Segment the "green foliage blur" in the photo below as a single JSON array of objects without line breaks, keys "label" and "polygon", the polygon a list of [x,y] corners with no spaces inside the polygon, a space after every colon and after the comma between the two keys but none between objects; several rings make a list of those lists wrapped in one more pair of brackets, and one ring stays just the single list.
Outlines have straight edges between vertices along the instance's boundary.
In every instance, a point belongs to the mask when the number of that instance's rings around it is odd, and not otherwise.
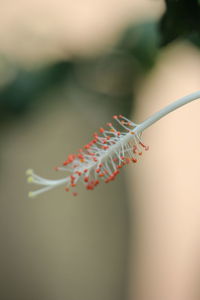
[{"label": "green foliage blur", "polygon": [[[113,103],[114,108],[113,112],[128,113],[130,112],[134,97],[134,91],[138,82],[154,65],[160,52],[171,43],[178,39],[186,39],[199,47],[200,45],[200,0],[181,0],[177,1],[173,0],[166,0],[166,11],[160,20],[153,21],[140,24],[127,28],[116,45],[105,54],[91,59],[73,59],[69,61],[58,61],[44,67],[35,70],[15,69],[14,74],[9,80],[0,86],[0,119],[1,123],[14,119],[16,120],[26,114],[37,110],[43,99],[45,99],[44,95],[64,85],[67,87],[72,86],[79,91],[80,95],[87,93],[95,101],[101,100],[104,105],[105,98]],[[4,60],[0,57],[0,70]]]}]

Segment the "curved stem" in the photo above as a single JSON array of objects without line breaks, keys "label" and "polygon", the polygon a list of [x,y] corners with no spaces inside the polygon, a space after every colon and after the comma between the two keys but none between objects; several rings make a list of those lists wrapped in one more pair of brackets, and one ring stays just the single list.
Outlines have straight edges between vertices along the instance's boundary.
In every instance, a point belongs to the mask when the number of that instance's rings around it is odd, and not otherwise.
[{"label": "curved stem", "polygon": [[165,116],[176,109],[185,105],[192,101],[196,100],[196,99],[200,98],[200,90],[196,92],[188,95],[173,102],[159,111],[155,113],[139,125],[138,124],[137,131],[137,132],[141,132]]}]

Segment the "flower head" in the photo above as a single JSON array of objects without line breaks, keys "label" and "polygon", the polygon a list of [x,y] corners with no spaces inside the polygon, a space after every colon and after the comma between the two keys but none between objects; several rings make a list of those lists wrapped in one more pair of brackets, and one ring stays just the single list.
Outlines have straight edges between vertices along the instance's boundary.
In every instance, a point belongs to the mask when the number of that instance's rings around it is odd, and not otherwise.
[{"label": "flower head", "polygon": [[[106,128],[100,128],[98,133],[94,133],[93,139],[75,154],[70,154],[60,167],[56,167],[56,170],[68,172],[69,175],[57,180],[51,180],[43,178],[34,173],[33,170],[27,170],[28,182],[34,183],[42,186],[42,188],[28,194],[32,197],[49,190],[60,185],[66,184],[66,191],[70,190],[76,186],[78,182],[82,182],[88,190],[93,190],[100,182],[101,179],[106,183],[113,181],[120,172],[120,169],[124,166],[130,163],[136,163],[138,159],[142,154],[142,150],[148,150],[148,146],[145,146],[141,140],[141,135],[143,131],[168,114],[177,109],[195,100],[200,98],[200,91],[197,91],[173,102],[152,115],[140,124],[136,124],[121,115],[117,116],[113,116],[116,125],[109,123],[106,124]],[[73,196],[77,196],[77,192],[73,192]]]},{"label": "flower head", "polygon": [[60,185],[64,185],[66,186],[65,190],[68,191],[72,190],[73,195],[76,196],[75,188],[78,182],[82,182],[85,186],[87,190],[93,190],[102,180],[106,183],[113,181],[120,172],[121,168],[126,165],[132,163],[136,163],[144,150],[148,150],[148,147],[144,145],[141,139],[141,132],[137,130],[139,126],[121,115],[113,117],[115,124],[107,123],[105,128],[100,128],[98,134],[96,131],[93,135],[93,139],[82,148],[75,154],[69,154],[66,160],[62,164],[62,165],[55,168],[58,171],[63,171],[69,174],[62,179],[54,180],[46,179],[37,175],[31,169],[27,170],[28,182],[37,184],[43,187],[28,194],[32,197],[49,190]]}]

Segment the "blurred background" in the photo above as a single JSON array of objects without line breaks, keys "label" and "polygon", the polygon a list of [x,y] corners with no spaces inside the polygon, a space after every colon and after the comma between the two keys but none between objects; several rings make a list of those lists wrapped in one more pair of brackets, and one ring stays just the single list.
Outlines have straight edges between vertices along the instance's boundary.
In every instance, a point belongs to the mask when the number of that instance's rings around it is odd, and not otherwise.
[{"label": "blurred background", "polygon": [[[199,145],[195,129],[199,127],[199,107],[196,102],[192,108],[183,109],[182,113],[167,119],[144,135],[145,142],[152,148],[135,168],[130,167],[112,184],[99,186],[93,193],[80,188],[78,197],[73,197],[62,189],[53,190],[34,199],[28,199],[27,194],[33,187],[26,183],[25,170],[31,167],[44,177],[57,178],[63,175],[53,171],[53,167],[64,161],[69,153],[74,152],[89,140],[94,131],[112,118],[113,114],[121,113],[137,122],[141,121],[164,105],[199,88],[200,82],[200,57],[199,53],[200,37],[200,8],[199,1],[141,0],[84,0],[80,1],[46,0],[18,0],[6,1],[0,0],[0,7],[0,150],[0,254],[0,299],[5,300],[122,300],[131,299],[134,272],[135,230],[134,223],[136,214],[141,212],[146,203],[163,197],[163,189],[166,199],[193,193],[194,199],[199,199],[197,166],[200,166],[200,159],[198,153]],[[191,181],[181,169],[186,166],[190,168],[188,172],[193,175]],[[188,143],[190,139],[190,147],[183,147],[180,155],[180,144]],[[182,189],[184,179],[191,183]],[[189,151],[193,150],[194,162]],[[164,182],[159,182],[162,173]],[[174,168],[172,177],[171,161]]]}]

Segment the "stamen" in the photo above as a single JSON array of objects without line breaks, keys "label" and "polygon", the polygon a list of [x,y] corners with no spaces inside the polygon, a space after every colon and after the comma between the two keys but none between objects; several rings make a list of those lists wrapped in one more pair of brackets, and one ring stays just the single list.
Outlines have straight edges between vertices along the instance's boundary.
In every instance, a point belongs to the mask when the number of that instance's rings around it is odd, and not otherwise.
[{"label": "stamen", "polygon": [[[61,166],[54,167],[56,171],[64,171],[68,173],[67,177],[57,180],[49,180],[36,175],[31,169],[27,170],[28,180],[29,183],[33,183],[44,186],[40,189],[29,193],[29,196],[33,197],[60,185],[65,184],[66,186],[65,190],[69,193],[70,187],[75,189],[79,181],[83,183],[87,190],[93,190],[100,182],[97,178],[103,179],[104,182],[107,183],[114,180],[119,173],[119,169],[131,162],[136,163],[137,159],[136,157],[140,156],[142,152],[140,148],[148,151],[148,147],[144,145],[139,136],[135,133],[137,129],[136,124],[130,121],[126,118],[122,116],[115,116],[112,118],[118,123],[116,128],[111,122],[107,123],[108,129],[100,128],[99,130],[100,134],[94,133],[93,138],[89,143],[85,144],[83,148],[79,149],[78,154],[70,154]],[[77,192],[71,193],[76,196]],[[118,129],[120,125],[121,130]]]}]

